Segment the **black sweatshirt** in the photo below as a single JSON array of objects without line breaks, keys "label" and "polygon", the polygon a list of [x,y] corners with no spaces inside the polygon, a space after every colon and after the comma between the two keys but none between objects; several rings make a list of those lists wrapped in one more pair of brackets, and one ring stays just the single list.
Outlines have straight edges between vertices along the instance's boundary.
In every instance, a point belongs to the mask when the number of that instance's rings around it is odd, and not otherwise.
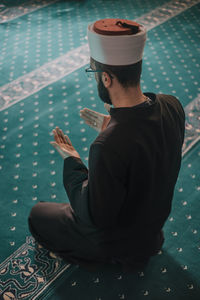
[{"label": "black sweatshirt", "polygon": [[63,182],[72,208],[76,217],[76,223],[83,234],[87,235],[88,231],[83,229],[88,226],[101,233],[97,238],[98,242],[107,246],[112,253],[124,245],[122,252],[126,255],[126,248],[130,249],[130,253],[137,248],[136,252],[145,247],[144,251],[147,255],[156,236],[163,226],[170,213],[174,189],[180,168],[181,162],[181,151],[184,138],[185,120],[184,111],[178,99],[170,95],[145,93],[152,101],[152,105],[138,105],[133,107],[111,108],[110,114],[112,119],[105,130],[101,132],[91,146],[89,154],[89,171],[80,159],[70,157],[64,160]]}]

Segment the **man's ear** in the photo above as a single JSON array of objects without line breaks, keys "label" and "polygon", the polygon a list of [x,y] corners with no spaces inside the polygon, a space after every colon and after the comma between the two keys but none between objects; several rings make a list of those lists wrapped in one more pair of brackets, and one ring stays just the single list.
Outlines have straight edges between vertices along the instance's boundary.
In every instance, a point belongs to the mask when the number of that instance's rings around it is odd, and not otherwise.
[{"label": "man's ear", "polygon": [[110,77],[108,73],[104,72],[102,74],[102,81],[105,87],[107,88],[111,86],[112,82]]}]

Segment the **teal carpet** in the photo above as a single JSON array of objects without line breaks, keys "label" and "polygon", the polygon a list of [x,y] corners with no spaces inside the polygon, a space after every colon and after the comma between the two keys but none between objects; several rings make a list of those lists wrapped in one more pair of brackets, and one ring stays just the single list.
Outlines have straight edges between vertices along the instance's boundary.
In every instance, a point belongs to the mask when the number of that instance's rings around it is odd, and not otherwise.
[{"label": "teal carpet", "polygon": [[[155,300],[170,299],[200,300],[200,224],[199,220],[200,200],[200,87],[199,83],[200,5],[198,0],[182,1],[147,0],[143,1],[98,0],[44,1],[10,1],[0,2],[0,163],[0,283],[0,300],[15,299],[61,299],[80,300],[148,299]],[[101,18],[117,17],[137,20],[146,25],[148,30],[148,36],[143,61],[142,90],[157,93],[171,94],[179,98],[185,108],[187,117],[185,143],[183,147],[183,161],[174,196],[172,212],[164,228],[166,239],[162,252],[152,259],[147,269],[131,274],[125,274],[114,268],[105,268],[93,273],[82,270],[77,266],[68,264],[41,247],[37,248],[28,230],[27,219],[30,209],[38,201],[68,202],[62,183],[62,160],[49,143],[52,139],[52,129],[58,125],[71,139],[86,165],[90,145],[97,134],[79,118],[80,109],[87,107],[104,113],[103,103],[98,99],[95,79],[88,79],[84,71],[89,61],[86,34],[87,24]]]}]

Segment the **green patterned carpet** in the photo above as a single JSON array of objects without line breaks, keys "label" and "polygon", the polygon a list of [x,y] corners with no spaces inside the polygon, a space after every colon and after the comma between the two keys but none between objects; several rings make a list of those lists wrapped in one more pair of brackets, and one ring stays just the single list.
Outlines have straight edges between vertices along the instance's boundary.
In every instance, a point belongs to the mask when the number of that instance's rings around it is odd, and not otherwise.
[{"label": "green patterned carpet", "polygon": [[[0,2],[0,163],[0,174],[1,178],[0,195],[0,299],[30,299],[73,300],[86,299],[90,300],[141,299],[161,300],[166,299],[183,300],[200,300],[200,224],[199,220],[200,200],[200,89],[199,81],[200,27],[200,0],[173,1],[159,0],[132,1],[108,0],[22,1],[9,1]],[[103,103],[98,99],[95,80],[87,78],[84,71],[90,61],[86,37],[87,24],[101,18],[109,17],[133,19],[145,25],[148,30],[148,37],[144,54],[142,81],[142,92],[148,92],[171,94],[179,98],[185,108],[187,118],[185,141],[183,148],[183,161],[174,196],[172,212],[164,228],[166,239],[162,252],[152,259],[147,269],[131,274],[123,274],[116,268],[105,268],[93,273],[82,270],[78,266],[68,264],[42,248],[37,248],[28,230],[27,220],[31,207],[38,201],[68,202],[62,183],[62,173],[63,161],[49,143],[52,139],[52,130],[56,125],[63,129],[70,137],[86,165],[90,145],[97,134],[78,117],[80,109],[87,107],[104,113]]]}]

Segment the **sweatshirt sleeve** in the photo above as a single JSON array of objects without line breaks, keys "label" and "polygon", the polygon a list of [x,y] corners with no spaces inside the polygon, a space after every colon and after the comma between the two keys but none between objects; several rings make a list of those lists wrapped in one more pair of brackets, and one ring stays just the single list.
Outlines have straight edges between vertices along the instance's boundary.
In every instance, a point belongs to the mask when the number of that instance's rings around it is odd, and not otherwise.
[{"label": "sweatshirt sleeve", "polygon": [[64,160],[63,177],[63,181],[64,187],[68,196],[70,203],[76,217],[80,219],[83,222],[88,223],[86,224],[91,224],[91,218],[89,210],[88,201],[88,169],[83,163],[81,159],[74,157],[69,157]]}]

